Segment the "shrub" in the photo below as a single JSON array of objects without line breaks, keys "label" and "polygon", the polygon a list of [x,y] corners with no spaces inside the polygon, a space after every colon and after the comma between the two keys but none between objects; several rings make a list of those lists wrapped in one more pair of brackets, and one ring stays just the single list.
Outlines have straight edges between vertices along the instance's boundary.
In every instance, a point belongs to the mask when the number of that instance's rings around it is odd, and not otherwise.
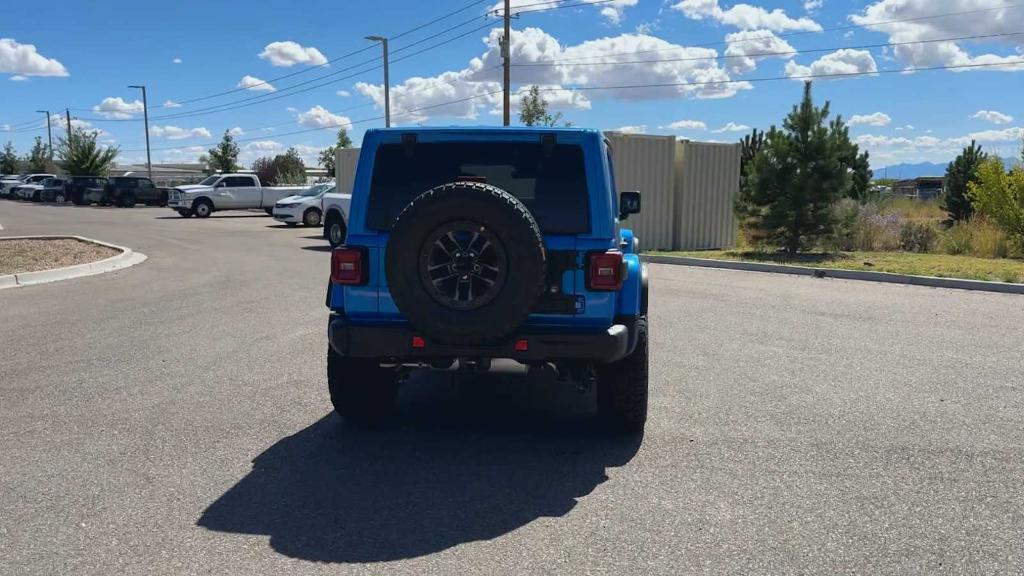
[{"label": "shrub", "polygon": [[977,182],[968,183],[968,196],[977,212],[989,218],[1014,239],[1018,246],[1024,246],[1024,168],[1016,168],[1007,174],[1001,159],[994,158],[983,162],[977,171]]},{"label": "shrub", "polygon": [[976,217],[970,221],[967,227],[971,229],[971,255],[984,258],[1008,258],[1011,254],[1011,244],[1009,236],[997,226],[985,219]]},{"label": "shrub", "polygon": [[900,248],[904,251],[922,253],[927,253],[932,251],[936,243],[938,237],[938,233],[932,223],[912,220],[908,220],[903,222],[900,229],[899,240]]},{"label": "shrub", "polygon": [[845,197],[837,203],[834,208],[835,227],[832,234],[825,242],[825,246],[830,252],[855,250],[857,246],[857,233],[861,215],[861,205],[856,201]]},{"label": "shrub", "polygon": [[942,243],[942,251],[951,255],[964,255],[972,252],[972,235],[969,224],[960,222],[949,229]]},{"label": "shrub", "polygon": [[899,214],[881,214],[875,205],[867,205],[861,208],[858,222],[856,227],[855,240],[856,249],[862,251],[893,251],[898,249],[900,245],[900,233],[904,220]]}]

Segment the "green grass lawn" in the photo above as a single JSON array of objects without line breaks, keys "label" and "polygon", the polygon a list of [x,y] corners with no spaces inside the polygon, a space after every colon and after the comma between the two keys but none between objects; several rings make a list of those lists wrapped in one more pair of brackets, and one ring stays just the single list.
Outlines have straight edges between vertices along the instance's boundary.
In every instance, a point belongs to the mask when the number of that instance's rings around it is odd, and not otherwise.
[{"label": "green grass lawn", "polygon": [[815,253],[788,255],[779,253],[738,250],[721,250],[717,251],[653,252],[651,254],[725,260],[739,260],[805,266],[815,268],[862,270],[926,276],[1020,283],[1024,283],[1024,260],[1014,259],[990,259],[967,256],[956,256],[941,254],[925,254],[894,252],[856,252],[829,254]]}]

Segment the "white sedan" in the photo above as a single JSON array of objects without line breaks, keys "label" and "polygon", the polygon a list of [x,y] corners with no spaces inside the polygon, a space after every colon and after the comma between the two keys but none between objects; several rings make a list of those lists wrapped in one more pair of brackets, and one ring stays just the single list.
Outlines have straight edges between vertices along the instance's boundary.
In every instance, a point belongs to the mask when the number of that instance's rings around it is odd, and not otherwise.
[{"label": "white sedan", "polygon": [[320,226],[323,218],[320,200],[325,193],[333,192],[335,188],[335,182],[324,182],[313,186],[299,194],[287,197],[276,203],[273,209],[273,218],[290,226],[301,224],[313,227]]}]

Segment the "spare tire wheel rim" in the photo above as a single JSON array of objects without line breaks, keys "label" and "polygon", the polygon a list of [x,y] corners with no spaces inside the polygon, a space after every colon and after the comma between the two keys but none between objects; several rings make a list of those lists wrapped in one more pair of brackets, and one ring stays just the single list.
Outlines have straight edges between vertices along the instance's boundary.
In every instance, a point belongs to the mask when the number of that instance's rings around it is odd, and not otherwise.
[{"label": "spare tire wheel rim", "polygon": [[419,259],[420,277],[427,293],[438,303],[455,310],[473,310],[484,306],[492,301],[501,291],[505,283],[507,269],[506,254],[503,244],[495,234],[485,226],[471,221],[455,221],[441,225],[428,235],[422,246]]}]

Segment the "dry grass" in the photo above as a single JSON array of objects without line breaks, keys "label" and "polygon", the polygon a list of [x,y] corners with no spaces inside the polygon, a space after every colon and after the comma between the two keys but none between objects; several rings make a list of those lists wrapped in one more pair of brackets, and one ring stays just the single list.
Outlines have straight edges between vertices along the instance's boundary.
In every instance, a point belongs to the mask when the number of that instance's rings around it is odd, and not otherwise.
[{"label": "dry grass", "polygon": [[877,204],[879,212],[884,215],[897,214],[906,219],[939,221],[946,220],[949,216],[937,200],[920,200],[912,198],[895,196],[881,199]]},{"label": "dry grass", "polygon": [[58,268],[97,261],[117,255],[118,251],[108,247],[72,239],[30,239],[8,240],[0,239],[0,275],[17,274]]},{"label": "dry grass", "polygon": [[927,254],[896,252],[849,252],[829,254],[814,253],[790,255],[772,252],[723,250],[721,251],[667,252],[658,254],[725,260],[739,260],[797,265],[819,268],[859,270],[926,276],[969,279],[1016,283],[1024,283],[1024,259],[994,259],[942,254]]}]

